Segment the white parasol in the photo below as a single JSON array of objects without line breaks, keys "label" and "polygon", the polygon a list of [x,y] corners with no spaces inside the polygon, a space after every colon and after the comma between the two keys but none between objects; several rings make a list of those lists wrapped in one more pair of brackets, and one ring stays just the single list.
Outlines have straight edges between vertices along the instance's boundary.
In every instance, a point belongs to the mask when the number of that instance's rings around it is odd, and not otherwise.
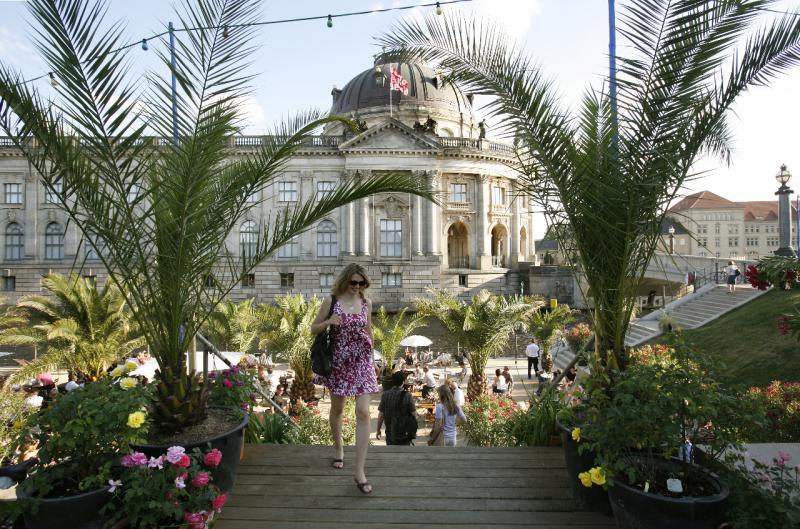
[{"label": "white parasol", "polygon": [[403,339],[400,343],[401,346],[410,347],[424,347],[429,346],[433,343],[429,338],[419,335],[412,335]]}]

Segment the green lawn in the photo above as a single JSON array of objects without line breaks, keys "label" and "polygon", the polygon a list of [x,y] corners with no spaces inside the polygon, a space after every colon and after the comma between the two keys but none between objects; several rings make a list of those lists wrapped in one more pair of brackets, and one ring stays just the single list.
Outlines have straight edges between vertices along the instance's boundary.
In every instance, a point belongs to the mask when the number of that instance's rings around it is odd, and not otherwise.
[{"label": "green lawn", "polygon": [[782,336],[778,333],[776,317],[791,310],[792,305],[800,303],[800,291],[779,291],[773,290],[742,306],[724,315],[718,319],[700,328],[686,331],[685,335],[688,342],[714,355],[722,364],[731,381],[753,386],[764,386],[773,380],[800,381],[800,342],[792,336]]}]

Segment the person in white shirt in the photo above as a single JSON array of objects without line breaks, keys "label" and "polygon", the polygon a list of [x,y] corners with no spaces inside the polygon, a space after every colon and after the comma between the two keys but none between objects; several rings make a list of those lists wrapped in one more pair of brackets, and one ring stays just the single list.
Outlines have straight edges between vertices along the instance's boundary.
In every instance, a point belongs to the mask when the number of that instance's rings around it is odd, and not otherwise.
[{"label": "person in white shirt", "polygon": [[427,366],[423,366],[423,374],[424,372],[422,383],[423,381],[422,394],[422,398],[428,398],[431,392],[436,386],[436,382],[434,377]]},{"label": "person in white shirt", "polygon": [[526,348],[526,353],[528,360],[528,379],[531,380],[531,366],[534,366],[534,373],[538,372],[539,348],[534,339],[532,338],[529,345]]},{"label": "person in white shirt", "polygon": [[736,278],[740,274],[739,269],[735,262],[731,260],[728,264],[724,269],[726,276],[726,281],[728,288],[729,293],[735,293]]},{"label": "person in white shirt", "polygon": [[270,397],[274,395],[280,382],[280,376],[272,367],[268,367],[267,372],[268,374],[266,383],[267,387],[267,392]]},{"label": "person in white shirt", "polygon": [[508,384],[506,378],[502,374],[500,369],[495,369],[495,377],[492,386],[493,393],[498,394],[506,394],[508,389]]},{"label": "person in white shirt", "polygon": [[450,379],[449,384],[454,399],[457,406],[463,407],[465,403],[465,397],[463,392],[460,388],[457,381],[454,379]]}]

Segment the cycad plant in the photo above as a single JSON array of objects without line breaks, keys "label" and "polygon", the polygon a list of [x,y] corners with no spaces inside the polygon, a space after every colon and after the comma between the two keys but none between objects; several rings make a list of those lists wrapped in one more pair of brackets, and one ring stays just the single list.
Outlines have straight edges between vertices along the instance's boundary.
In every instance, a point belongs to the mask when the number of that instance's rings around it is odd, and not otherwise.
[{"label": "cycad plant", "polygon": [[531,303],[531,298],[507,297],[492,294],[487,290],[482,290],[471,298],[469,303],[459,300],[455,295],[443,290],[430,290],[431,298],[421,298],[414,301],[419,315],[436,317],[461,345],[471,369],[467,398],[471,400],[487,392],[487,379],[484,371],[489,358],[499,352],[506,344],[512,331],[518,324],[523,315],[535,307],[537,302]]},{"label": "cycad plant", "polygon": [[229,299],[221,301],[210,314],[205,329],[207,333],[206,337],[221,350],[232,351],[249,352],[253,345],[257,344],[258,336],[258,320],[254,306],[254,298],[250,298],[237,303]]},{"label": "cycad plant", "polygon": [[42,285],[49,295],[32,295],[22,297],[17,304],[17,312],[24,317],[18,326],[5,330],[0,338],[3,343],[17,345],[36,345],[39,351],[37,358],[26,365],[12,376],[12,381],[25,380],[46,371],[64,369],[80,380],[95,381],[104,374],[109,366],[145,345],[145,341],[134,325],[126,306],[125,297],[114,283],[107,282],[102,289],[98,289],[94,281],[73,273],[67,276],[53,273],[42,278]]},{"label": "cycad plant", "polygon": [[258,312],[259,324],[262,337],[259,343],[259,348],[266,348],[274,357],[288,361],[289,367],[294,373],[290,395],[293,399],[312,400],[315,395],[310,351],[314,338],[310,328],[321,306],[321,300],[314,295],[308,300],[300,294],[279,296],[275,301],[275,305],[263,305]]},{"label": "cycad plant", "polygon": [[[272,186],[294,153],[310,142],[309,135],[330,120],[347,121],[310,112],[281,124],[251,152],[232,152],[232,136],[240,132],[243,116],[240,101],[252,91],[248,67],[254,53],[253,38],[261,2],[257,0],[189,0],[181,5],[178,23],[189,30],[178,33],[174,64],[168,54],[159,52],[165,77],[153,71],[144,77],[130,73],[131,48],[123,39],[124,23],[105,24],[106,6],[92,0],[31,0],[28,4],[36,24],[36,42],[58,85],[52,99],[40,93],[35,83],[24,83],[20,74],[4,64],[0,68],[0,129],[13,141],[95,251],[128,298],[133,314],[158,362],[158,397],[153,416],[157,430],[176,431],[205,418],[207,393],[186,370],[184,352],[214,306],[264,258],[347,203],[383,191],[409,192],[431,199],[430,184],[403,173],[381,173],[360,181],[346,180],[325,197],[305,196],[294,206],[263,216],[258,239],[240,250],[226,247],[226,240],[255,204],[248,198]],[[176,97],[172,97],[170,74],[175,78]],[[149,132],[167,140],[147,138]]]},{"label": "cycad plant", "polygon": [[419,328],[425,325],[424,318],[418,314],[407,316],[407,307],[393,315],[389,314],[383,305],[372,317],[373,347],[381,352],[387,367],[387,375],[391,375],[391,368],[401,347],[400,342]]},{"label": "cycad plant", "polygon": [[[729,110],[739,95],[750,87],[768,84],[773,77],[796,65],[800,59],[800,15],[769,12],[774,0],[628,0],[619,8],[618,44],[624,55],[615,57],[618,67],[613,79],[604,79],[601,86],[588,90],[575,113],[560,103],[557,90],[539,65],[492,23],[455,14],[406,20],[378,39],[392,58],[404,60],[420,59],[437,65],[467,92],[493,96],[485,108],[489,118],[496,118],[498,131],[514,138],[518,149],[521,188],[541,204],[552,224],[570,225],[573,240],[561,247],[577,249],[577,271],[585,277],[589,295],[593,298],[597,354],[623,370],[626,364],[625,336],[642,278],[659,241],[665,210],[693,174],[693,163],[702,154],[729,160],[732,139],[728,125]],[[611,91],[612,86],[618,86],[616,97]]]},{"label": "cycad plant", "polygon": [[564,305],[560,305],[556,307],[548,310],[533,310],[526,314],[523,319],[529,333],[533,335],[539,343],[541,347],[542,365],[543,370],[547,372],[552,372],[553,365],[552,352],[552,348],[558,336],[559,332],[563,331],[564,327],[574,319],[572,312],[568,306]]}]

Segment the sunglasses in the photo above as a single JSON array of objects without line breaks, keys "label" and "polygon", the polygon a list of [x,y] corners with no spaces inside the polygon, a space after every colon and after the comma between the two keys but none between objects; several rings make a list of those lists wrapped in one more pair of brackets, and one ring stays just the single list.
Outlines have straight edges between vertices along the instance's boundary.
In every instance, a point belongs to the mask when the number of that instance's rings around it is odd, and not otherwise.
[{"label": "sunglasses", "polygon": [[367,286],[367,282],[365,281],[356,281],[352,280],[348,283],[352,286],[360,286],[365,287]]}]

